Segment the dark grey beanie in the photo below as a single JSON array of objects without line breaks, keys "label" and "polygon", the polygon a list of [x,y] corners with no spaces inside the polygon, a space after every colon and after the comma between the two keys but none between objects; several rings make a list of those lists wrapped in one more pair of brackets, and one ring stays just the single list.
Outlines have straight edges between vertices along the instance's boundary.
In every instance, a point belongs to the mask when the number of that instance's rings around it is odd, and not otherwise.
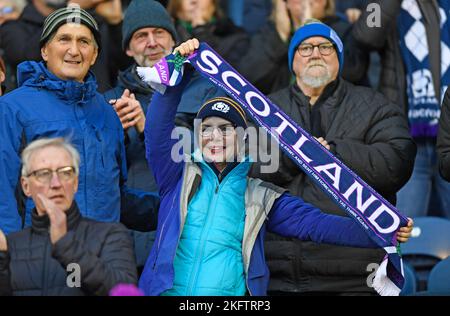
[{"label": "dark grey beanie", "polygon": [[97,22],[95,20],[88,12],[82,9],[78,6],[72,6],[68,6],[57,10],[52,13],[45,19],[43,29],[40,40],[40,47],[44,46],[51,37],[59,28],[61,26],[68,23],[77,23],[82,24],[88,27],[92,32],[98,46],[99,50],[101,49],[101,38]]},{"label": "dark grey beanie", "polygon": [[176,31],[170,16],[164,7],[159,2],[152,0],[132,0],[125,12],[122,27],[122,37],[123,35],[122,46],[125,51],[133,34],[133,33],[139,29],[146,27],[158,27],[167,30],[172,36],[174,41],[177,42],[177,36]]}]

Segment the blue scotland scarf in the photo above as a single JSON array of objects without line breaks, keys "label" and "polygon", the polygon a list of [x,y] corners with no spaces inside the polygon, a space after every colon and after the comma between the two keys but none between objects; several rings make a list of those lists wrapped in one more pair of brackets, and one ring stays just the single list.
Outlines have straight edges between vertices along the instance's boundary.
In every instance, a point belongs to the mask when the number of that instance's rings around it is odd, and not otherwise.
[{"label": "blue scotland scarf", "polygon": [[310,178],[339,206],[352,218],[356,221],[375,243],[386,251],[386,255],[377,271],[373,284],[374,289],[381,295],[398,295],[404,286],[403,266],[399,249],[396,239],[396,231],[407,224],[407,219],[397,211],[394,207],[372,188],[361,179],[315,139],[304,130],[229,65],[212,49],[206,43],[201,43],[199,49],[186,59],[178,55],[169,55],[151,68],[137,68],[138,73],[144,81],[161,93],[165,92],[166,86],[176,85],[181,81],[184,70],[183,63],[188,62],[200,73],[235,99],[254,120],[259,125],[276,140],[281,148],[299,167]]},{"label": "blue scotland scarf", "polygon": [[446,0],[439,0],[440,28],[441,70],[441,76],[440,80],[441,84],[441,101],[436,95],[431,70],[430,72],[429,50],[426,31],[424,23],[424,18],[420,10],[417,0],[402,0],[401,9],[398,19],[398,29],[400,37],[400,42],[401,52],[405,66],[407,82],[408,115],[412,137],[436,137],[438,128],[438,122],[440,114],[440,105],[445,92],[450,82],[450,10],[450,1]]}]

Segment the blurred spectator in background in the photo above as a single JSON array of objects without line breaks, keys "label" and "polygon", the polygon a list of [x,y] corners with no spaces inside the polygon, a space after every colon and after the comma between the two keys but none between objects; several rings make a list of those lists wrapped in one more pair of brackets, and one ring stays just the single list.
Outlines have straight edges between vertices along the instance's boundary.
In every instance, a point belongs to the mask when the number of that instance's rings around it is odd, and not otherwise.
[{"label": "blurred spectator in background", "polygon": [[398,192],[397,208],[409,217],[426,216],[430,210],[441,212],[450,209],[450,184],[439,175],[436,151],[436,139],[441,101],[450,82],[450,1],[446,0],[435,1],[421,0],[374,0],[370,2],[380,7],[379,26],[369,25],[371,11],[364,10],[360,19],[355,24],[353,31],[355,39],[369,49],[380,51],[382,67],[380,82],[380,91],[403,110],[409,116],[410,130],[418,149],[413,174],[408,183]]},{"label": "blurred spectator in background", "polygon": [[362,12],[366,7],[370,0],[335,0],[336,6],[336,14],[340,15],[344,17],[351,23],[352,23],[356,22],[359,18]]},{"label": "blurred spectator in background", "polygon": [[[5,22],[10,21],[17,20],[22,12],[26,4],[26,0],[0,0],[0,29]],[[5,75],[2,81],[2,88],[3,94],[6,90],[7,86],[11,86],[11,82],[15,81],[15,74],[11,74],[11,69],[6,70],[7,68],[2,58],[3,66],[3,75]],[[1,37],[0,40],[0,57],[3,57],[5,53],[3,47],[1,43]],[[9,76],[5,76],[8,72]]]},{"label": "blurred spectator in background", "polygon": [[10,20],[14,20],[18,19],[22,11],[26,4],[26,0],[0,0],[0,26],[5,22]]},{"label": "blurred spectator in background", "polygon": [[335,15],[334,0],[273,0],[273,9],[270,21],[256,34],[252,37],[250,47],[247,54],[243,57],[238,68],[243,75],[259,89],[266,94],[285,88],[294,78],[289,70],[287,61],[288,57],[288,44],[293,33],[309,18],[315,18],[332,27],[344,42],[345,52],[345,59],[343,69],[341,69],[343,77],[353,83],[367,84],[368,53],[354,42],[351,34],[352,24]]},{"label": "blurred spectator in background", "polygon": [[252,35],[256,33],[265,23],[271,12],[272,8],[272,0],[222,0],[221,4],[228,16],[233,22],[236,25],[243,28],[248,34]]},{"label": "blurred spectator in background", "polygon": [[[336,14],[342,17],[348,21],[353,24],[358,20],[361,15],[362,11],[366,9],[367,4],[370,3],[370,0],[335,0],[336,4]],[[371,86],[376,89],[379,84],[379,80],[381,69],[381,65],[379,53],[371,51],[370,56],[370,63],[368,71],[367,69],[368,77]]]},{"label": "blurred spectator in background", "polygon": [[240,62],[242,57],[247,51],[249,38],[247,34],[242,28],[238,27],[228,18],[224,14],[219,4],[219,0],[169,0],[167,9],[172,17],[173,17],[180,42],[194,37],[199,40],[207,43],[232,65],[236,67]]},{"label": "blurred spectator in background", "polygon": [[120,48],[121,32],[120,30],[122,17],[121,4],[120,0],[74,0],[70,1],[64,0],[31,0],[24,9],[21,15],[17,20],[4,23],[0,29],[0,44],[4,52],[5,63],[11,68],[10,75],[7,85],[9,90],[15,88],[17,84],[15,76],[17,71],[17,65],[23,61],[33,60],[37,62],[41,60],[39,41],[44,21],[47,16],[58,8],[64,7],[69,3],[79,4],[81,8],[89,9],[92,14],[98,23],[103,42],[102,45],[103,49],[99,54],[98,60],[92,69],[98,82],[100,93],[110,88],[116,79],[119,67],[125,65],[130,62],[123,53]]},{"label": "blurred spectator in background", "polygon": [[31,295],[35,296],[50,295],[78,296],[83,295],[107,295],[114,286],[121,283],[137,284],[137,277],[132,242],[124,226],[118,223],[102,223],[82,217],[74,198],[78,189],[80,157],[76,149],[62,138],[48,139],[44,138],[32,142],[23,150],[22,158],[21,184],[26,195],[33,199],[36,206],[32,212],[32,226],[6,237],[0,228],[0,295]]}]

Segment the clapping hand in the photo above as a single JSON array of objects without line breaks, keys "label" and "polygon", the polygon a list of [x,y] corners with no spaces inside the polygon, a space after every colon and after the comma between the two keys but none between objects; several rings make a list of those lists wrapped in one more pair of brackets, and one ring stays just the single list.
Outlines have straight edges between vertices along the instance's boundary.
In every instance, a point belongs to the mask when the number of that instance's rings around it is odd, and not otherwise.
[{"label": "clapping hand", "polygon": [[67,232],[67,217],[64,211],[59,207],[51,200],[41,194],[38,194],[38,198],[43,206],[49,218],[50,222],[50,235],[51,243],[54,244],[62,238]]}]

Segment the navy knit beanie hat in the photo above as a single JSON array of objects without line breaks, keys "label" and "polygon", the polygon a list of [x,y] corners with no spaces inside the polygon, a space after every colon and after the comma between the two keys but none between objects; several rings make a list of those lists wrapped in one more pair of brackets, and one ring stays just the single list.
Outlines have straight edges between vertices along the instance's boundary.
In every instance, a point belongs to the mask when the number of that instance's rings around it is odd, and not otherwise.
[{"label": "navy knit beanie hat", "polygon": [[292,66],[295,52],[300,44],[305,40],[311,37],[319,36],[327,39],[332,42],[335,47],[338,56],[339,64],[339,73],[341,73],[343,68],[344,58],[343,44],[341,40],[335,31],[331,28],[325,24],[318,21],[306,24],[298,29],[295,33],[290,42],[288,53],[288,57],[289,67],[290,71],[293,72]]},{"label": "navy knit beanie hat", "polygon": [[205,102],[199,110],[197,114],[197,118],[202,119],[209,117],[215,116],[220,117],[233,123],[235,127],[242,127],[245,129],[247,126],[246,116],[244,111],[238,103],[231,99],[227,97],[217,97],[209,100]]},{"label": "navy knit beanie hat", "polygon": [[122,27],[122,46],[125,51],[133,34],[133,33],[142,28],[149,27],[154,27],[166,29],[172,36],[175,43],[177,40],[177,34],[171,18],[166,9],[159,2],[152,0],[132,0],[125,12]]},{"label": "navy knit beanie hat", "polygon": [[74,5],[69,5],[53,12],[45,19],[43,29],[41,34],[40,43],[40,47],[44,46],[55,32],[64,24],[73,23],[82,24],[88,27],[92,32],[96,42],[99,50],[101,49],[101,36],[99,30],[98,25],[94,18],[86,11],[78,6]]}]

